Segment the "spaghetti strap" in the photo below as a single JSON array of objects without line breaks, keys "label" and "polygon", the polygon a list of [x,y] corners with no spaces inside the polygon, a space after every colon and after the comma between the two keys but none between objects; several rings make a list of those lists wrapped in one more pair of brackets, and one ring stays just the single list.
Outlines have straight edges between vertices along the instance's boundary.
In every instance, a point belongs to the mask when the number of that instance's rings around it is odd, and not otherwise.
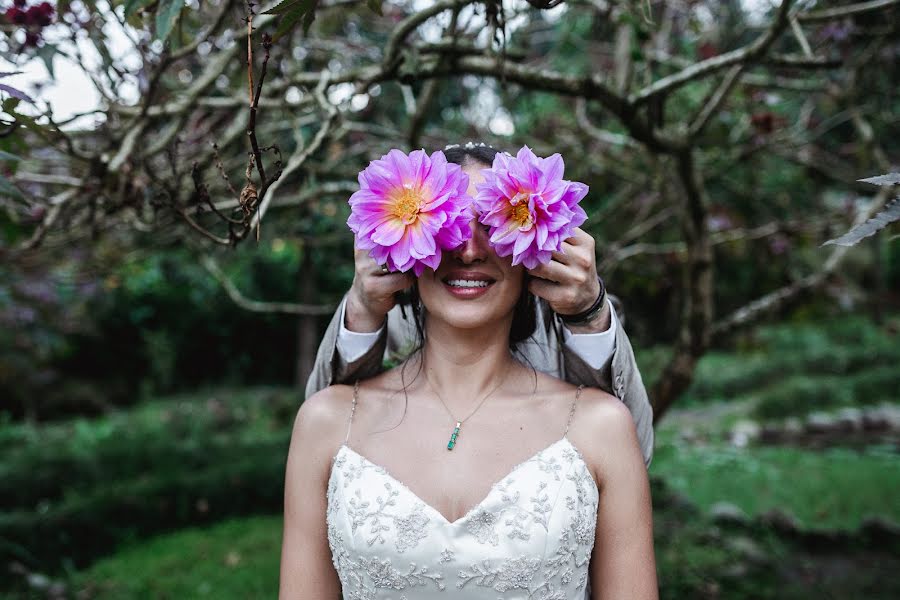
[{"label": "spaghetti strap", "polygon": [[575,396],[571,404],[565,431],[564,436],[568,434],[569,429],[574,415],[577,401],[580,396],[581,392],[584,387],[584,384],[578,386]]},{"label": "spaghetti strap", "polygon": [[348,442],[351,430],[353,418],[354,417],[358,398],[359,380],[357,379],[354,385],[352,402],[350,415],[347,428],[344,444]]}]

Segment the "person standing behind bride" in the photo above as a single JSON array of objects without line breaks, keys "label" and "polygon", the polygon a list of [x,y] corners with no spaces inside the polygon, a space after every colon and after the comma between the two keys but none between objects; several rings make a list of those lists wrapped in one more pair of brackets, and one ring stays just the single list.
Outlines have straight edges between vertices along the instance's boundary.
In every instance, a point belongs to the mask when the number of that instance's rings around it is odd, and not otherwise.
[{"label": "person standing behind bride", "polygon": [[[533,313],[536,322],[532,336],[517,344],[517,354],[538,370],[577,384],[603,389],[617,396],[630,410],[636,426],[646,467],[651,465],[654,444],[653,411],[625,329],[620,306],[614,307],[613,296],[607,295],[597,271],[593,236],[576,227],[563,245],[566,255],[557,253],[550,262],[530,270],[527,279],[532,296],[530,306],[523,314]],[[394,363],[407,357],[418,333],[408,307],[397,302],[397,292],[409,288],[415,279],[411,272],[399,273],[380,267],[367,251],[357,249],[354,256],[355,274],[351,288],[339,305],[320,343],[313,368],[306,386],[306,398],[330,385],[368,378],[382,371],[385,358]],[[490,167],[498,151],[489,145],[470,143],[461,146],[454,144],[443,149],[447,160],[458,165],[473,164]]]},{"label": "person standing behind bride", "polygon": [[[280,599],[358,598],[495,600],[501,598],[652,600],[658,598],[649,485],[643,456],[630,410],[617,398],[598,389],[578,387],[530,368],[513,356],[514,347],[529,336],[535,320],[526,318],[525,268],[495,254],[486,231],[473,219],[473,236],[455,251],[445,251],[438,270],[426,269],[413,286],[423,309],[416,316],[424,331],[421,348],[400,365],[353,386],[332,385],[312,395],[301,406],[294,426],[286,468],[284,532],[281,561]],[[464,164],[472,196],[485,164]],[[477,287],[459,285],[459,281],[487,281]]]}]

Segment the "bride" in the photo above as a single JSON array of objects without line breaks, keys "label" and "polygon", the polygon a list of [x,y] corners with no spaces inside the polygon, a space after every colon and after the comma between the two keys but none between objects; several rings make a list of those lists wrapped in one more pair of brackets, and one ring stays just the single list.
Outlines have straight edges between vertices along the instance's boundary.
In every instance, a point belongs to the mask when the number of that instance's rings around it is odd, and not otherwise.
[{"label": "bride", "polygon": [[[619,399],[600,390],[575,386],[530,368],[514,357],[515,344],[528,337],[535,324],[526,317],[525,268],[495,254],[485,229],[473,219],[473,237],[457,249],[445,253],[437,270],[425,269],[413,288],[421,303],[422,345],[405,363],[354,386],[335,385],[321,390],[303,403],[296,418],[287,462],[280,590],[281,599],[430,599],[434,598],[575,600],[588,599],[642,600],[658,598],[648,477],[631,414]],[[469,177],[472,196],[484,165],[470,161],[462,166]]]}]

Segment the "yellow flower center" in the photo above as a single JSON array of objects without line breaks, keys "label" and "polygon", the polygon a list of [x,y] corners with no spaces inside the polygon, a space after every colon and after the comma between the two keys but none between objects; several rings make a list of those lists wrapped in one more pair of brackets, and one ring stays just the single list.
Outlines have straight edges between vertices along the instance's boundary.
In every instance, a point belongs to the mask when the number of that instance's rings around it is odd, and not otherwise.
[{"label": "yellow flower center", "polygon": [[405,224],[411,224],[415,222],[421,209],[422,201],[422,195],[419,190],[414,188],[409,184],[404,184],[403,188],[397,191],[393,196],[394,204],[391,213]]},{"label": "yellow flower center", "polygon": [[532,226],[533,222],[532,216],[530,212],[527,200],[529,195],[524,192],[520,192],[510,199],[511,208],[510,213],[510,217],[512,221],[516,222],[521,230],[527,230]]}]

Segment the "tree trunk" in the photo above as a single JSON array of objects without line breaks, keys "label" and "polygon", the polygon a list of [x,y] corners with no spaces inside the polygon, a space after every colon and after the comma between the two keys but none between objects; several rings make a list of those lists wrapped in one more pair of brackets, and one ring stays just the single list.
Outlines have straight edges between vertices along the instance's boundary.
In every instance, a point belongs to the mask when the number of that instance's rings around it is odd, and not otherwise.
[{"label": "tree trunk", "polygon": [[[304,390],[308,377],[312,371],[318,346],[318,337],[317,318],[313,315],[301,315],[298,320],[297,335],[298,340],[295,385],[299,390]],[[303,304],[312,304],[315,300],[317,290],[313,265],[311,248],[306,244],[302,249],[303,254],[298,274],[299,288],[299,301]]]}]

